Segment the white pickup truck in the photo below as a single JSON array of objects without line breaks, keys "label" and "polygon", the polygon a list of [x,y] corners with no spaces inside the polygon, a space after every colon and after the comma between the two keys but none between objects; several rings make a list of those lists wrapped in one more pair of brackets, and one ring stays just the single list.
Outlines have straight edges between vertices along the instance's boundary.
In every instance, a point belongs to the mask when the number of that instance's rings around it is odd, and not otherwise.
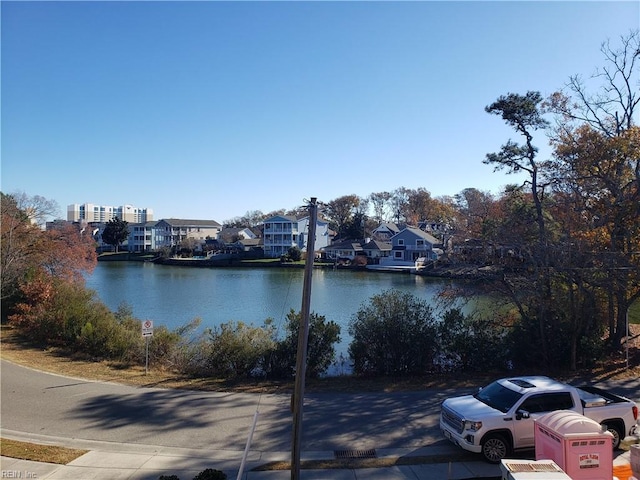
[{"label": "white pickup truck", "polygon": [[548,412],[563,409],[577,412],[596,421],[613,434],[613,445],[615,449],[626,436],[634,434],[637,428],[638,408],[634,402],[626,398],[592,387],[577,388],[543,376],[525,376],[496,380],[473,395],[468,395],[446,399],[441,406],[440,427],[446,438],[468,451],[482,454],[486,461],[497,464],[515,450],[534,448],[534,419]]}]

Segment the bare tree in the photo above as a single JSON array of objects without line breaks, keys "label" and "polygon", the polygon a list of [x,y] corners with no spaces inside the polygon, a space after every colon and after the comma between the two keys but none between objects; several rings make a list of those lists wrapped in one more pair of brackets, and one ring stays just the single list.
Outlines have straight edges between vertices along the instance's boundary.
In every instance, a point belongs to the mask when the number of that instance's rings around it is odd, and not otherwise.
[{"label": "bare tree", "polygon": [[375,217],[378,223],[382,223],[387,217],[387,212],[390,207],[389,202],[391,198],[391,193],[384,191],[383,192],[371,193],[369,196],[370,203],[372,206]]},{"label": "bare tree", "polygon": [[[591,82],[587,82],[583,76],[577,74],[570,77],[565,89],[552,95],[547,103],[548,108],[561,116],[560,128],[571,127],[573,122],[587,124],[609,137],[618,136],[634,124],[635,113],[640,101],[640,74],[637,65],[640,60],[640,30],[635,30],[621,37],[621,48],[613,48],[608,40],[601,45],[601,51],[605,59],[605,66],[596,70],[590,78]],[[593,92],[590,88],[591,84],[598,81],[603,82]]]}]

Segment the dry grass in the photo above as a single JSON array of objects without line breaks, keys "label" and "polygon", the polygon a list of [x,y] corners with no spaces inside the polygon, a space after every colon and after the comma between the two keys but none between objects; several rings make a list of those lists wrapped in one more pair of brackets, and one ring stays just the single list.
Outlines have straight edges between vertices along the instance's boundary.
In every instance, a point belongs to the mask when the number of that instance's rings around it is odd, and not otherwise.
[{"label": "dry grass", "polygon": [[42,445],[0,438],[0,451],[3,456],[20,459],[40,462],[44,462],[65,465],[88,452],[87,450],[72,449],[64,447],[49,445]]}]

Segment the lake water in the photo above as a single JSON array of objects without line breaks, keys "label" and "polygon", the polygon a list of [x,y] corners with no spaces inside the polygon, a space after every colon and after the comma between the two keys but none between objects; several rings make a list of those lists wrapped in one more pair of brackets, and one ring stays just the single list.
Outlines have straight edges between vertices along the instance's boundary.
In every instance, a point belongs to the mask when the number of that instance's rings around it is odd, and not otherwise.
[{"label": "lake water", "polygon": [[[164,325],[173,330],[197,317],[202,320],[201,327],[207,328],[231,321],[240,321],[260,327],[266,318],[272,318],[278,327],[282,326],[290,309],[301,310],[304,269],[284,268],[203,268],[158,265],[140,262],[99,262],[95,270],[86,280],[87,287],[96,291],[103,302],[114,311],[124,302],[131,307],[136,318],[153,320],[155,326]],[[323,269],[314,269],[312,276],[311,311],[337,323],[341,328],[341,341],[336,349],[338,354],[346,354],[349,342],[348,325],[351,318],[372,296],[391,289],[407,292],[431,303],[446,280],[401,273],[389,273]]]}]

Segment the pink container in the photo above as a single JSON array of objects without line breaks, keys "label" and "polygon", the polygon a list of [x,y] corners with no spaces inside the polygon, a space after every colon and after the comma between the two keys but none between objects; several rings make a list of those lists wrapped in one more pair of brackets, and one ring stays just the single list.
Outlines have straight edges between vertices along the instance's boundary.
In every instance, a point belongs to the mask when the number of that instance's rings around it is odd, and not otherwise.
[{"label": "pink container", "polygon": [[613,437],[611,433],[607,432],[595,421],[575,412],[562,410],[548,413],[535,420],[534,440],[536,460],[548,459],[553,461],[573,480],[611,480],[613,476],[613,454],[612,447]]}]

